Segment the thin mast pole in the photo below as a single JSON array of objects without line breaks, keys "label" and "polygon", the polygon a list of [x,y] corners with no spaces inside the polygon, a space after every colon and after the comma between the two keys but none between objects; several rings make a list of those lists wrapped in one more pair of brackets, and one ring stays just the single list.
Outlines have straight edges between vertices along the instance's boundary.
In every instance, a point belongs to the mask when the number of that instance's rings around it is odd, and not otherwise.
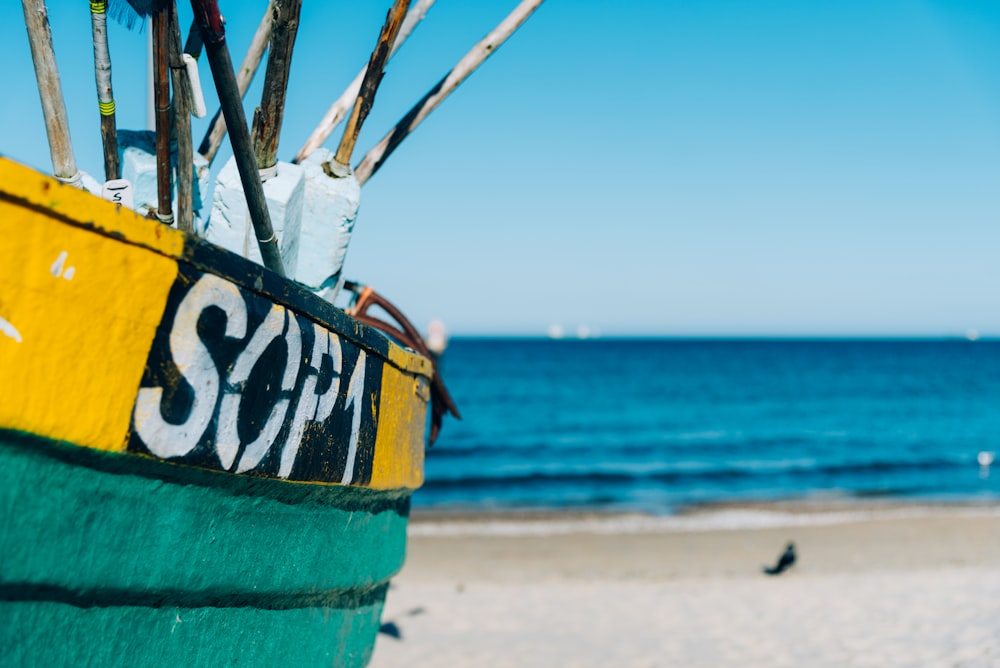
[{"label": "thin mast pole", "polygon": [[264,266],[281,276],[285,275],[277,240],[274,234],[253,152],[241,98],[225,38],[225,31],[216,0],[190,0],[202,34],[202,38],[229,131],[234,156],[246,197],[250,215],[258,241]]},{"label": "thin mast pole", "polygon": [[168,58],[169,6],[173,2],[168,2],[161,8],[153,12],[152,18],[153,32],[155,132],[156,140],[156,164],[158,203],[156,215],[157,219],[166,224],[172,224],[174,219],[172,211],[172,189],[170,149],[170,84],[168,76]]},{"label": "thin mast pole", "polygon": [[[299,163],[324,143],[335,128],[343,119],[347,111],[353,104],[358,95],[367,69],[367,65],[358,72],[355,78],[341,94],[339,98],[332,103],[323,118],[294,158],[293,163]],[[406,40],[414,29],[423,19],[435,0],[420,0],[408,11],[388,57],[391,59]]]},{"label": "thin mast pole", "polygon": [[[236,75],[237,88],[241,99],[246,94],[254,75],[258,69],[264,52],[267,48],[270,36],[274,10],[276,0],[269,0],[266,11],[257,29]],[[213,161],[227,131],[227,121],[221,109],[215,113],[208,130],[197,151],[210,163]],[[189,37],[188,41],[189,47],[198,44]]]},{"label": "thin mast pole", "polygon": [[108,44],[106,4],[105,0],[95,0],[90,3],[91,12],[96,84],[101,124],[101,130],[104,158],[105,180],[120,179],[120,168],[118,155],[115,104],[113,94],[111,74],[111,62]]},{"label": "thin mast pole", "polygon": [[516,30],[541,4],[543,0],[524,0],[492,31],[462,58],[449,73],[420,100],[377,145],[368,152],[355,169],[355,175],[361,185],[368,181],[398,146],[423,120],[481,64],[505,42]]},{"label": "thin mast pole", "polygon": [[59,180],[76,185],[80,184],[82,177],[76,165],[69,133],[68,121],[52,43],[51,31],[44,0],[22,0],[22,4],[36,76],[53,166],[54,176]]},{"label": "thin mast pole", "polygon": [[174,118],[177,146],[177,228],[187,232],[193,232],[193,205],[194,155],[191,130],[191,116],[188,101],[188,94],[190,83],[183,57],[179,24],[176,5],[171,2],[168,40],[171,75],[174,93],[173,104],[175,113]]},{"label": "thin mast pole", "polygon": [[277,163],[277,153],[288,83],[293,48],[299,24],[299,18],[302,0],[280,0],[276,3],[271,32],[271,39],[261,104],[256,110],[253,121],[253,142],[258,169],[263,170],[272,168]]},{"label": "thin mast pole", "polygon": [[334,159],[336,163],[349,169],[352,153],[362,126],[372,106],[375,95],[384,73],[384,67],[388,59],[391,46],[396,40],[411,0],[396,0],[388,13],[377,43],[373,51],[359,92]]}]

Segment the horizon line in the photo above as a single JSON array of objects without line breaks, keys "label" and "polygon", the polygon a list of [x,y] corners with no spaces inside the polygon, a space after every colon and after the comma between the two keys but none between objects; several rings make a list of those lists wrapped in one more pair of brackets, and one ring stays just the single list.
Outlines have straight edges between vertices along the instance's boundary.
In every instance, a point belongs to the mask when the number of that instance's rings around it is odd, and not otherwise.
[{"label": "horizon line", "polygon": [[529,333],[453,333],[448,336],[449,340],[462,339],[486,339],[490,340],[507,339],[561,341],[640,340],[708,341],[713,340],[726,341],[881,341],[966,342],[970,343],[989,342],[1000,342],[1000,335],[986,335],[973,338],[963,335],[949,334],[810,334],[593,334],[582,337],[571,335],[553,337],[545,334]]}]

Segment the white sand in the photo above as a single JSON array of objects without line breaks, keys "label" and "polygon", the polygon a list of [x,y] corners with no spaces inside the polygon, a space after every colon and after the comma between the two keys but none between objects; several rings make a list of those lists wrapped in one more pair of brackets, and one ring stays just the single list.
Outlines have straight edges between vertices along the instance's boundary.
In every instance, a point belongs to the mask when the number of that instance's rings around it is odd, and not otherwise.
[{"label": "white sand", "polygon": [[[586,522],[587,531],[562,530],[556,535],[440,535],[456,522],[415,522],[408,563],[390,590],[383,621],[396,624],[403,638],[379,635],[373,666],[1000,666],[1000,511],[993,509],[880,511],[825,521],[831,515],[793,514],[807,520],[754,529],[713,529],[711,516],[693,529],[670,526],[613,533]],[[777,558],[787,540],[795,540],[800,559],[793,569],[777,578],[762,575],[760,566]]]}]

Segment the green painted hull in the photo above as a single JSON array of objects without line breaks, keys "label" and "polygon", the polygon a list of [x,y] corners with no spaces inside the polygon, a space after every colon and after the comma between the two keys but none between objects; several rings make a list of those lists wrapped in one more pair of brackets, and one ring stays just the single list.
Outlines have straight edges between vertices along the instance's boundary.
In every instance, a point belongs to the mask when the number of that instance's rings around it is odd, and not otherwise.
[{"label": "green painted hull", "polygon": [[0,515],[4,524],[0,544],[0,639],[5,661],[17,665],[364,665],[370,657],[389,580],[403,563],[409,494],[350,487],[320,487],[229,475],[56,444],[6,430],[0,433]]},{"label": "green painted hull", "polygon": [[[4,664],[18,666],[222,666],[245,665],[274,666],[363,666],[369,660],[382,606],[381,601],[368,607],[348,611],[332,608],[304,608],[285,610],[263,610],[254,608],[118,607],[81,608],[66,604],[43,602],[9,603],[3,607],[0,640],[5,646]],[[138,646],[134,637],[157,633]]]}]

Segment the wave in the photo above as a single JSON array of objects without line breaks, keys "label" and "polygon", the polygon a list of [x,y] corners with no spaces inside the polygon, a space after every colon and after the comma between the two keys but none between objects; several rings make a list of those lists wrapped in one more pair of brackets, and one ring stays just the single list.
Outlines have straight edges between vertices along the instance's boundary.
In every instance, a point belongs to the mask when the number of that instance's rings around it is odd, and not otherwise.
[{"label": "wave", "polygon": [[819,463],[812,460],[733,462],[721,464],[705,462],[703,466],[679,467],[667,464],[668,469],[646,472],[602,469],[600,464],[560,470],[556,466],[547,470],[534,466],[505,471],[501,468],[492,473],[482,473],[483,467],[477,466],[478,473],[448,476],[436,474],[429,468],[424,490],[433,491],[460,488],[480,488],[554,486],[569,486],[580,488],[627,485],[638,482],[654,482],[664,484],[685,483],[689,485],[707,482],[737,482],[741,480],[796,474],[817,478],[835,478],[849,476],[930,472],[941,473],[946,470],[969,469],[968,459],[936,457],[920,460],[880,459],[875,460]]},{"label": "wave", "polygon": [[509,438],[502,442],[475,440],[454,440],[444,445],[440,444],[428,452],[429,459],[457,459],[487,457],[511,457],[513,452],[529,452],[536,458],[550,453],[559,457],[568,457],[613,452],[618,455],[640,457],[652,454],[662,454],[673,450],[686,451],[695,448],[701,450],[710,449],[713,453],[757,451],[762,449],[792,447],[805,449],[821,446],[826,443],[835,444],[839,447],[870,448],[880,445],[876,440],[857,436],[851,437],[842,431],[823,431],[767,436],[748,436],[720,431],[683,432],[663,433],[652,429],[640,434],[640,438],[627,438],[620,432],[587,433],[585,438],[570,438],[561,431],[555,432],[548,438],[533,432],[531,438],[521,439]]}]

